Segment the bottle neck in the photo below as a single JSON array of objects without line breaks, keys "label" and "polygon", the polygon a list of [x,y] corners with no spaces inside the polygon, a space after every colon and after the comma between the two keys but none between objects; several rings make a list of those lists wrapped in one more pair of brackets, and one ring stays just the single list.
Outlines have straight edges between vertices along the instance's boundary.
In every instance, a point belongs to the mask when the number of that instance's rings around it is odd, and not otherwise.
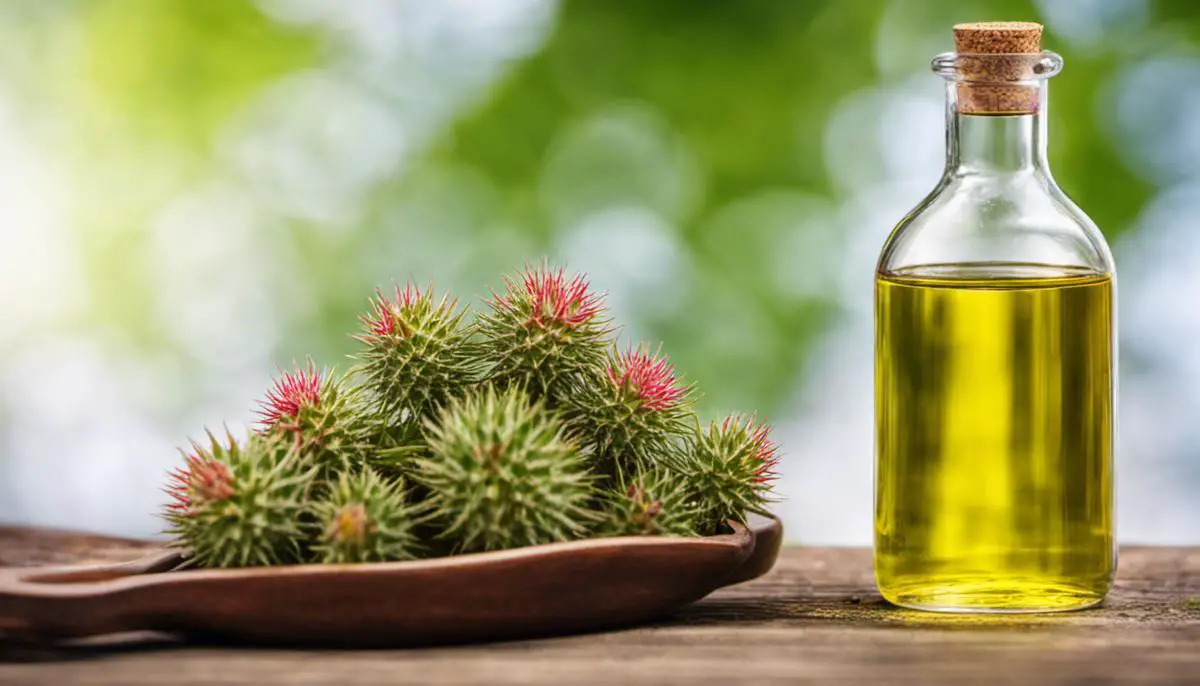
[{"label": "bottle neck", "polygon": [[1041,83],[1040,106],[1036,114],[1003,115],[963,114],[958,111],[954,85],[950,84],[947,93],[947,173],[958,176],[969,175],[999,175],[1047,171],[1046,152],[1046,107],[1045,84]]}]

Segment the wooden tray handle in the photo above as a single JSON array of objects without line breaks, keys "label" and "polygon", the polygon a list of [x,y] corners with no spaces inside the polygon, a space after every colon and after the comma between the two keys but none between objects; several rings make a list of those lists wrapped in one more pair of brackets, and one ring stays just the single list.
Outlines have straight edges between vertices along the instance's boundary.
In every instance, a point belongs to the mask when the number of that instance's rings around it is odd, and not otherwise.
[{"label": "wooden tray handle", "polygon": [[[129,585],[120,583],[122,579],[163,572],[176,568],[184,559],[178,550],[165,550],[141,558],[121,563],[80,567],[0,569],[0,600],[15,610],[10,614],[0,614],[0,639],[36,642],[47,639],[61,639],[142,629],[137,603],[110,602],[110,597],[122,593]],[[36,632],[21,617],[29,615],[21,605],[54,606],[54,612],[48,614],[63,618],[61,626],[43,626]]]}]

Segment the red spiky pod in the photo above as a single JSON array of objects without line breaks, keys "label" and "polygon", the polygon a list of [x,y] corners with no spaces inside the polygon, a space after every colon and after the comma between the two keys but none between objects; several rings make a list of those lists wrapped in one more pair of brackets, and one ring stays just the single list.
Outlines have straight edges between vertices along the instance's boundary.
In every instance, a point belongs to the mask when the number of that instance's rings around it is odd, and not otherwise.
[{"label": "red spiky pod", "polygon": [[185,465],[169,473],[170,482],[166,490],[172,500],[167,506],[167,512],[172,516],[182,516],[201,506],[226,500],[234,494],[233,485],[233,477],[228,465],[212,457],[201,457],[198,452],[184,453]]},{"label": "red spiky pod", "polygon": [[676,444],[686,437],[693,416],[694,387],[680,381],[666,357],[640,347],[610,352],[601,374],[592,377],[591,381],[576,388],[569,398],[566,411],[572,435],[579,437],[590,449],[597,471],[615,476],[622,472],[630,473],[639,468],[648,468],[663,462]]},{"label": "red spiky pod", "polygon": [[712,533],[728,520],[744,522],[748,513],[768,514],[766,506],[774,500],[772,489],[778,457],[778,446],[769,438],[770,428],[748,417],[731,415],[719,423],[713,422],[704,430],[697,429],[683,450],[674,455],[674,470],[685,478],[690,491],[701,512],[700,517],[704,533]]},{"label": "red spiky pod", "polygon": [[377,428],[358,391],[343,377],[336,376],[332,371],[323,373],[310,361],[306,367],[299,367],[278,377],[260,405],[260,432],[290,440],[300,457],[319,467],[321,481],[336,480],[337,473],[358,468],[365,464],[379,440]]},{"label": "red spiky pod", "polygon": [[476,327],[481,335],[481,352],[487,367],[487,378],[499,388],[520,387],[552,408],[560,405],[573,386],[602,371],[612,329],[604,309],[602,296],[592,291],[583,274],[568,276],[563,268],[551,269],[544,261],[539,267],[528,267],[514,276],[505,277],[503,293],[494,293],[487,303],[490,311],[479,315]]},{"label": "red spiky pod", "polygon": [[185,549],[197,565],[207,567],[243,567],[300,562],[306,541],[300,522],[315,471],[302,465],[289,441],[256,433],[240,444],[228,433],[224,443],[208,432],[206,444],[194,442],[185,456],[185,466],[172,472],[167,491],[171,498],[162,515],[169,525],[167,532],[175,537],[174,545]]},{"label": "red spiky pod", "polygon": [[480,374],[470,339],[470,332],[462,325],[466,310],[458,308],[457,301],[446,295],[436,299],[432,289],[422,289],[410,283],[402,287],[396,286],[390,295],[380,290],[372,301],[370,311],[361,317],[362,331],[354,337],[365,346],[357,355],[360,363],[355,371],[379,412],[394,423],[409,420],[419,422],[434,415],[447,401],[459,397],[479,379]]}]

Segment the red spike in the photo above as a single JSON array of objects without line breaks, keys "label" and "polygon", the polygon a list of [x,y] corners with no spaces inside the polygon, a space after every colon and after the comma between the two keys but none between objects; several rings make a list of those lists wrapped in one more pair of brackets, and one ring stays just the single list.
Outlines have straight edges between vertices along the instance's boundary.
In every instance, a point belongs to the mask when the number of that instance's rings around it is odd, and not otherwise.
[{"label": "red spike", "polygon": [[660,411],[672,408],[679,403],[687,393],[687,389],[679,386],[672,367],[665,358],[658,359],[644,351],[630,348],[617,356],[607,371],[609,379],[620,388],[631,390],[640,400],[645,408],[654,411]]},{"label": "red spike", "polygon": [[167,504],[170,510],[183,514],[190,513],[194,501],[213,502],[229,499],[234,494],[232,473],[227,465],[214,459],[201,457],[195,454],[189,454],[186,458],[186,465],[170,472],[170,482],[166,490],[174,502]]},{"label": "red spike", "polygon": [[402,308],[407,308],[412,306],[425,297],[425,293],[418,287],[409,282],[405,286],[402,293],[399,287],[396,288],[396,300],[398,305]]},{"label": "red spike", "polygon": [[405,309],[412,307],[426,297],[426,292],[409,282],[402,287],[397,284],[394,288],[394,293],[392,297],[387,296],[383,291],[376,289],[376,297],[371,302],[371,311],[361,317],[362,322],[368,332],[367,339],[390,336],[396,333],[400,320],[399,313]]},{"label": "red spike", "polygon": [[562,267],[552,271],[544,262],[536,267],[527,266],[516,280],[506,277],[507,295],[501,297],[494,294],[490,304],[495,308],[511,310],[515,307],[513,298],[522,294],[530,309],[527,326],[535,325],[541,328],[553,325],[575,328],[586,323],[600,313],[603,297],[591,291],[585,275],[580,274],[567,279]]},{"label": "red spike", "polygon": [[323,384],[320,373],[310,361],[308,368],[286,373],[276,380],[272,389],[268,391],[266,399],[259,403],[261,408],[258,413],[264,429],[273,428],[283,420],[296,418],[303,408],[316,406],[320,401],[320,395]]},{"label": "red spike", "polygon": [[[774,470],[778,464],[779,458],[777,454],[778,444],[769,439],[770,428],[767,424],[756,425],[753,419],[746,419],[745,430],[754,449],[753,459],[758,463],[755,472],[755,483],[765,483],[775,480],[778,476]],[[728,425],[733,417],[725,419],[725,424]]]},{"label": "red spike", "polygon": [[191,488],[196,495],[208,501],[219,501],[227,499],[233,495],[233,476],[227,465],[214,460],[205,460],[197,469],[193,470],[191,477]]},{"label": "red spike", "polygon": [[391,335],[395,329],[395,316],[386,297],[381,292],[377,291],[377,299],[371,300],[371,311],[361,319],[372,337],[383,337]]}]

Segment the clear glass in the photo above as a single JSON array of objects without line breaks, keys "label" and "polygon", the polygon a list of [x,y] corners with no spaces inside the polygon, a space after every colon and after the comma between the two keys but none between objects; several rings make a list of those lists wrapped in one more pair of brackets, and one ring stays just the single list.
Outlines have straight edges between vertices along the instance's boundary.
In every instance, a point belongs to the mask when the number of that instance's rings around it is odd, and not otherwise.
[{"label": "clear glass", "polygon": [[1076,609],[1099,603],[1109,590],[1116,565],[1113,524],[1113,468],[1116,424],[1115,270],[1109,248],[1096,226],[1055,183],[1046,160],[1047,81],[1061,69],[1062,59],[1053,53],[1005,58],[1028,61],[1024,80],[998,82],[1005,88],[1021,86],[1030,98],[1029,113],[996,115],[959,112],[965,61],[981,56],[946,54],[933,59],[933,71],[947,79],[947,154],[945,172],[933,192],[900,222],[884,245],[876,273],[876,404],[875,559],[877,584],[884,597],[894,604],[920,609],[967,612],[1026,612]]}]

